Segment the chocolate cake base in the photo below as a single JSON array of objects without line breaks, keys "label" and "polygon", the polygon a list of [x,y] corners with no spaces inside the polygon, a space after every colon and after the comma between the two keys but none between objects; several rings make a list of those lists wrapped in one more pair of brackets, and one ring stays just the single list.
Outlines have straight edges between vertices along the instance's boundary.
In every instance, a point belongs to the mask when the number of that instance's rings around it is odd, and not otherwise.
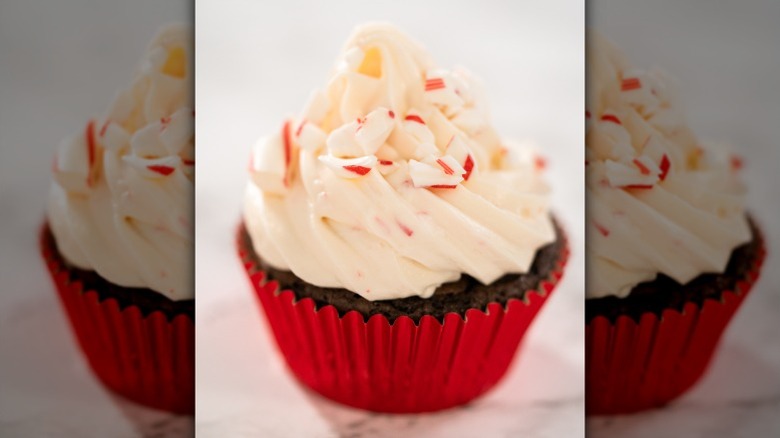
[{"label": "chocolate cake base", "polygon": [[289,289],[295,293],[297,299],[312,298],[319,308],[326,305],[333,305],[341,316],[354,309],[367,318],[377,314],[383,315],[392,323],[398,316],[407,316],[418,322],[423,315],[430,315],[442,321],[447,313],[455,313],[465,316],[465,312],[470,309],[486,310],[488,303],[495,302],[504,305],[511,298],[523,300],[527,291],[538,289],[542,281],[549,279],[564,255],[566,244],[564,235],[558,224],[554,222],[556,236],[556,240],[538,250],[531,268],[527,274],[507,274],[489,285],[484,285],[474,278],[464,273],[458,281],[442,284],[430,298],[411,297],[391,300],[369,301],[357,294],[342,288],[324,288],[307,283],[291,272],[273,268],[258,257],[254,251],[250,236],[242,224],[238,242],[244,249],[250,261],[267,273],[267,279],[278,281],[282,290]]},{"label": "chocolate cake base", "polygon": [[730,258],[725,272],[703,274],[684,285],[663,274],[658,274],[656,279],[636,285],[625,299],[613,296],[586,299],[586,323],[590,323],[596,316],[604,316],[614,323],[621,314],[631,317],[634,321],[639,322],[643,314],[650,312],[660,317],[665,309],[674,309],[681,311],[686,303],[692,302],[701,307],[706,299],[720,300],[723,292],[735,289],[737,282],[744,279],[756,262],[762,247],[762,235],[752,219],[748,217],[752,237],[751,241],[734,249]]},{"label": "chocolate cake base", "polygon": [[148,315],[155,311],[160,311],[169,319],[182,314],[194,319],[194,299],[173,301],[166,296],[148,288],[135,288],[119,286],[105,279],[95,272],[78,268],[67,262],[58,250],[55,239],[50,229],[47,225],[44,231],[42,244],[51,249],[52,256],[57,263],[66,268],[71,282],[82,282],[84,291],[96,291],[101,302],[107,299],[115,299],[121,309],[131,306],[137,306],[143,315]]}]

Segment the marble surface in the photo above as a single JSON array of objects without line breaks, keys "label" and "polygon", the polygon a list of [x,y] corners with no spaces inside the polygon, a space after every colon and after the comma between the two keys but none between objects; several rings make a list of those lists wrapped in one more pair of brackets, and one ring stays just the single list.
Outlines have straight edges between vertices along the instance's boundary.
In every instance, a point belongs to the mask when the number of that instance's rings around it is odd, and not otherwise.
[{"label": "marble surface", "polygon": [[103,388],[92,374],[78,349],[38,251],[37,233],[43,220],[53,152],[62,138],[82,129],[88,118],[103,111],[120,88],[128,84],[143,51],[159,26],[173,20],[187,21],[189,13],[186,1],[105,2],[73,0],[53,1],[0,2],[0,101],[0,272],[0,437],[11,438],[187,437],[193,434],[192,418],[175,416],[138,406],[117,397]]},{"label": "marble surface", "polygon": [[776,17],[780,16],[780,3],[771,1],[747,1],[727,4],[701,0],[684,2],[673,1],[635,2],[596,0],[589,5],[589,23],[621,46],[636,64],[661,67],[678,79],[690,122],[701,137],[727,143],[745,158],[744,173],[749,190],[748,205],[765,230],[769,252],[760,281],[737,314],[721,343],[720,350],[706,375],[694,389],[664,409],[629,416],[590,418],[587,424],[588,436],[597,438],[678,436],[715,438],[780,436],[780,306],[778,256],[780,240],[777,166],[780,161],[777,124],[780,119],[780,89],[777,82],[780,60],[776,45],[780,38]]},{"label": "marble surface", "polygon": [[[276,3],[272,6],[245,1],[216,2],[198,1],[196,6],[198,82],[196,86],[198,135],[196,215],[197,224],[197,397],[196,430],[198,437],[247,436],[290,437],[387,437],[391,436],[462,437],[475,436],[576,437],[584,435],[583,398],[583,257],[583,151],[582,147],[583,55],[583,7],[581,2],[492,2],[490,7],[474,2],[379,2]],[[276,349],[236,255],[232,240],[239,217],[249,151],[256,138],[278,128],[284,117],[300,110],[312,88],[324,85],[339,49],[355,24],[379,18],[394,22],[423,43],[442,66],[463,65],[484,79],[495,125],[505,136],[537,143],[549,160],[549,178],[555,192],[553,202],[571,236],[574,252],[564,279],[528,333],[524,346],[503,383],[487,396],[465,407],[427,415],[380,415],[343,407],[312,394],[293,381]]]}]

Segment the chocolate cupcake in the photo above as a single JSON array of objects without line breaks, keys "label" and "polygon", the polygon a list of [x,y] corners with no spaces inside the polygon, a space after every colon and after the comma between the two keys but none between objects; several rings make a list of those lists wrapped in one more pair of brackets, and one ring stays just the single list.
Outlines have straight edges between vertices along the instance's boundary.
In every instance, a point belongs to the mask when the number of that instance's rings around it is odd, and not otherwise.
[{"label": "chocolate cupcake", "polygon": [[41,250],[81,348],[97,377],[111,390],[138,403],[179,413],[194,413],[194,288],[192,282],[192,221],[194,162],[194,141],[191,56],[192,52],[191,34],[184,26],[168,26],[154,38],[131,87],[119,93],[104,117],[89,121],[82,133],[61,143],[52,167],[54,182],[50,191],[47,219],[40,236]]},{"label": "chocolate cupcake", "polygon": [[744,209],[744,189],[740,181],[741,159],[712,145],[704,147],[685,123],[670,80],[660,72],[632,68],[614,46],[593,32],[589,39],[586,163],[588,211],[588,259],[586,293],[586,409],[589,414],[627,413],[664,405],[688,390],[703,374],[728,323],[756,279],[765,254],[762,232]]},{"label": "chocolate cupcake", "polygon": [[489,124],[476,81],[467,72],[438,69],[422,48],[392,26],[375,24],[359,27],[347,43],[327,89],[314,92],[301,116],[286,121],[279,133],[260,140],[253,150],[242,225],[238,237],[239,251],[279,347],[298,380],[326,397],[353,406],[384,412],[418,412],[442,409],[468,402],[493,387],[506,371],[525,331],[560,277],[567,255],[566,239],[548,210],[548,190],[541,177],[541,159],[534,152],[508,148]]}]

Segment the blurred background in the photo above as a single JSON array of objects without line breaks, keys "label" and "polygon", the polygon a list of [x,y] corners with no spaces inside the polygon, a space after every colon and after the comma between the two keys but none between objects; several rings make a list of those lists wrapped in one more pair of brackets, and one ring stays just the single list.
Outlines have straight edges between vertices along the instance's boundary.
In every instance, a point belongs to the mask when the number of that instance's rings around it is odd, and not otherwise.
[{"label": "blurred background", "polygon": [[[541,2],[490,1],[298,2],[215,1],[197,0],[196,9],[197,188],[196,193],[197,372],[196,429],[199,437],[252,436],[415,436],[444,437],[479,436],[574,437],[583,436],[583,202],[584,2],[565,0]],[[278,129],[287,116],[300,112],[312,89],[324,86],[345,41],[356,25],[371,20],[391,21],[422,44],[441,67],[463,66],[483,80],[494,125],[503,137],[535,143],[548,162],[547,178],[553,190],[552,204],[570,235],[573,252],[563,281],[533,325],[512,369],[498,389],[467,407],[432,415],[383,416],[345,408],[312,395],[294,382],[276,350],[236,254],[234,237],[240,218],[250,148],[258,138]]]},{"label": "blurred background", "polygon": [[727,330],[708,372],[692,390],[665,409],[623,417],[590,418],[587,425],[588,436],[597,438],[678,436],[739,437],[780,436],[780,298],[777,292],[780,276],[777,253],[780,249],[780,237],[777,168],[780,163],[778,124],[780,120],[780,53],[777,48],[780,37],[780,1],[754,0],[736,2],[684,1],[665,0],[653,1],[592,0],[587,3],[587,23],[621,48],[631,63],[640,68],[659,67],[676,79],[688,121],[699,138],[728,145],[744,159],[743,175],[748,189],[747,206],[763,227],[769,252],[760,279]]},{"label": "blurred background", "polygon": [[52,160],[56,147],[62,139],[82,130],[89,118],[103,113],[117,92],[130,84],[146,47],[161,26],[170,22],[192,22],[193,9],[189,0],[152,1],[46,0],[0,1],[0,180],[0,370],[0,437],[81,437],[192,436],[192,419],[177,417],[137,406],[114,396],[99,384],[79,351],[38,250],[38,231],[44,220]]}]

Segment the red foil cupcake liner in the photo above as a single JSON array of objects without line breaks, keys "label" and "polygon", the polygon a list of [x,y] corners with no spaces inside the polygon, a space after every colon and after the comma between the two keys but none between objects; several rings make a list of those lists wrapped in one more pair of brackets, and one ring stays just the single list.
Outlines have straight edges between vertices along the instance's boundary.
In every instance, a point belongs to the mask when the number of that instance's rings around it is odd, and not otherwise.
[{"label": "red foil cupcake liner", "polygon": [[594,318],[586,327],[586,414],[594,415],[625,414],[662,406],[676,398],[692,387],[704,373],[712,358],[724,330],[758,278],[765,255],[763,237],[760,251],[752,268],[744,279],[736,283],[735,291],[723,291],[720,300],[707,299],[702,306],[689,302],[684,305],[682,312],[675,309],[668,309],[663,312],[661,318],[651,313],[644,314],[638,323],[628,316],[621,316],[613,323],[601,316]]},{"label": "red foil cupcake liner", "polygon": [[81,282],[69,280],[68,270],[55,255],[57,250],[44,238],[47,229],[44,225],[40,241],[43,256],[80,347],[96,376],[112,391],[139,404],[180,414],[194,415],[194,320],[186,315],[179,315],[170,320],[160,311],[143,316],[138,307],[132,306],[120,308],[116,300],[111,298],[100,301],[97,292],[93,290],[84,291]]},{"label": "red foil cupcake liner", "polygon": [[346,405],[373,411],[395,413],[414,413],[440,410],[467,403],[491,389],[505,374],[527,329],[561,277],[568,253],[565,249],[551,277],[540,284],[539,290],[527,291],[525,300],[512,299],[505,305],[490,303],[485,310],[471,309],[466,312],[465,318],[455,313],[446,314],[442,323],[432,316],[423,316],[418,324],[406,316],[399,317],[392,324],[382,315],[375,315],[366,320],[358,311],[351,311],[340,317],[335,307],[328,305],[318,308],[310,297],[296,301],[294,293],[289,290],[280,291],[276,281],[266,282],[264,271],[246,257],[251,248],[244,248],[239,242],[239,251],[245,267],[278,345],[290,369],[300,382],[323,396]]}]

